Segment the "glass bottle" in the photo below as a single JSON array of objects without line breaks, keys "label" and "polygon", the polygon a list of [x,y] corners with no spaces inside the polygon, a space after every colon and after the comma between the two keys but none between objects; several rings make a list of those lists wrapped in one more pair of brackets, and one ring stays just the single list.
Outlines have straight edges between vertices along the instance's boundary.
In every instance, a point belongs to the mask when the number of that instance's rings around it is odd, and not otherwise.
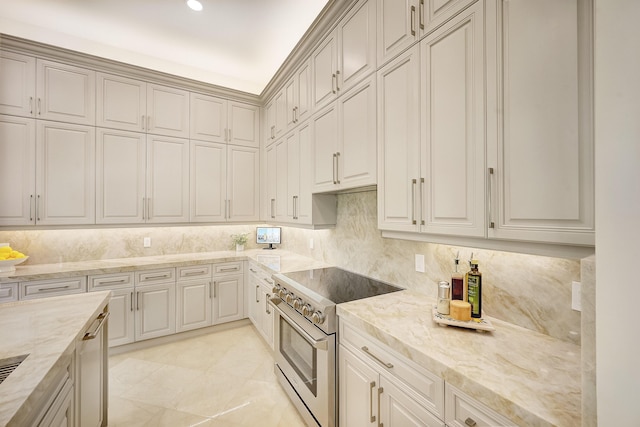
[{"label": "glass bottle", "polygon": [[478,269],[478,260],[471,260],[471,269],[467,274],[468,297],[468,301],[471,306],[471,318],[482,318],[482,276]]}]

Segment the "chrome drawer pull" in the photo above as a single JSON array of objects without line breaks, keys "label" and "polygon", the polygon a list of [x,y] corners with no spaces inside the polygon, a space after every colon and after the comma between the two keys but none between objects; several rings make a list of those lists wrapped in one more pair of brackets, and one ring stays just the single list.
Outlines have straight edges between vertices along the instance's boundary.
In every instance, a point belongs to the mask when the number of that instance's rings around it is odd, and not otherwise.
[{"label": "chrome drawer pull", "polygon": [[231,268],[222,268],[219,270],[217,271],[221,272],[225,272],[238,271],[239,269],[239,267],[233,267]]},{"label": "chrome drawer pull", "polygon": [[169,278],[170,276],[170,274],[165,274],[161,275],[153,276],[148,276],[143,279],[144,280],[153,280],[158,279]]},{"label": "chrome drawer pull", "polygon": [[201,271],[197,271],[187,272],[183,273],[183,276],[191,276],[203,274],[206,274],[206,270],[199,270]]},{"label": "chrome drawer pull", "polygon": [[68,285],[65,286],[61,286],[48,288],[38,288],[38,292],[49,292],[53,291],[67,289],[71,287]]},{"label": "chrome drawer pull", "polygon": [[467,418],[465,421],[465,424],[470,427],[475,427],[477,425],[476,421],[471,418]]},{"label": "chrome drawer pull", "polygon": [[122,283],[126,283],[127,279],[119,279],[117,280],[113,280],[109,281],[99,282],[99,285],[109,285]]},{"label": "chrome drawer pull", "polygon": [[109,316],[110,312],[103,312],[98,316],[94,322],[94,324],[97,320],[98,324],[92,332],[86,332],[83,337],[82,340],[90,340],[95,338]]},{"label": "chrome drawer pull", "polygon": [[364,346],[360,348],[371,357],[378,362],[384,366],[388,368],[392,368],[395,366],[391,363],[385,362],[383,361],[377,356],[370,352],[370,351],[367,346]]},{"label": "chrome drawer pull", "polygon": [[274,282],[273,281],[268,279],[269,278],[264,278],[263,280],[267,283],[271,285],[273,285]]}]

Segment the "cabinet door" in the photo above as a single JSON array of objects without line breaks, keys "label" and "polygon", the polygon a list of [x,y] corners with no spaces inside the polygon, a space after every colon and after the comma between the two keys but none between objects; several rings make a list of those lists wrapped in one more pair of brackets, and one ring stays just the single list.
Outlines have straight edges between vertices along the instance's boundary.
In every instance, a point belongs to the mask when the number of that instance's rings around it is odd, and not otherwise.
[{"label": "cabinet door", "polygon": [[383,64],[397,55],[413,43],[418,40],[419,34],[419,24],[418,20],[419,8],[418,0],[377,0],[378,21],[377,30],[377,56],[378,64]]},{"label": "cabinet door", "polygon": [[272,143],[275,139],[276,117],[276,99],[274,98],[265,106],[264,111],[264,116],[266,122],[264,126],[264,133],[265,145],[267,146]]},{"label": "cabinet door", "polygon": [[388,380],[384,376],[380,376],[380,424],[390,427],[444,427],[445,423],[431,413],[422,405],[415,400],[406,392],[392,381]]},{"label": "cabinet door", "polygon": [[[593,124],[592,3],[573,0],[561,2],[545,1],[498,2],[488,12],[488,28],[501,29],[502,35],[490,33],[488,65],[497,64],[498,68],[490,68],[488,74],[498,76],[488,89],[489,103],[489,146],[488,166],[494,168],[494,174],[490,177],[491,207],[489,222],[489,237],[498,238],[584,245],[594,245],[594,189]],[[555,64],[549,68],[543,64]]]},{"label": "cabinet door", "polygon": [[169,87],[152,84],[147,84],[147,133],[177,137],[189,138],[189,107],[190,103],[189,92],[182,90]]},{"label": "cabinet door", "polygon": [[426,178],[422,189],[421,231],[440,234],[485,237],[485,140],[484,57],[484,20],[482,3],[477,3],[428,36],[421,43],[421,88],[422,170],[421,177]]},{"label": "cabinet door", "polygon": [[191,141],[190,161],[191,165],[190,172],[190,216],[191,222],[225,222],[226,176],[227,170],[226,166],[227,148],[224,144],[196,141]]},{"label": "cabinet door", "polygon": [[214,278],[213,287],[213,324],[219,324],[237,320],[244,318],[244,280],[243,275],[239,275],[227,276]]},{"label": "cabinet door", "polygon": [[332,31],[314,51],[311,56],[312,66],[312,105],[314,109],[320,108],[336,98],[337,94],[337,40],[336,33]]},{"label": "cabinet door", "polygon": [[298,178],[296,182],[292,182],[293,178],[289,181],[293,191],[298,186],[298,198],[296,204],[296,216],[301,223],[310,224],[312,220],[312,184],[311,161],[311,125],[307,122],[298,129],[297,140],[298,149],[294,150],[292,146],[291,156],[295,155],[297,150],[297,160],[296,165],[291,165],[289,169],[290,173],[294,176],[297,168],[297,176]]},{"label": "cabinet door", "polygon": [[296,72],[296,78],[298,85],[298,92],[296,116],[296,124],[302,122],[308,118],[312,112],[311,101],[311,85],[312,79],[311,66],[309,61],[304,62]]},{"label": "cabinet door", "polygon": [[278,139],[286,131],[287,125],[286,100],[286,93],[282,90],[276,94],[274,98],[275,109],[274,126],[274,132],[273,130],[274,139]]},{"label": "cabinet door", "polygon": [[347,189],[376,184],[376,91],[375,74],[340,97],[338,103],[339,129],[339,148],[337,153],[336,172],[340,189]]},{"label": "cabinet door", "polygon": [[71,124],[42,121],[37,121],[36,164],[37,177],[36,184],[36,222],[43,225],[80,224],[95,224],[95,128]]},{"label": "cabinet door", "polygon": [[[256,328],[259,328],[259,323],[260,318],[259,311],[259,292],[260,286],[259,284],[260,280],[258,276],[254,273],[252,267],[248,268],[251,273],[249,276],[249,281],[247,289],[247,303],[249,312],[248,314],[250,319]],[[258,272],[257,268],[255,271]]]},{"label": "cabinet door", "polygon": [[76,404],[79,422],[78,426],[101,427],[106,413],[106,393],[107,353],[104,322],[95,333],[95,337],[91,339],[79,339],[76,344],[76,355],[77,377],[75,378]]},{"label": "cabinet door", "polygon": [[259,139],[260,119],[259,107],[252,105],[238,102],[230,101],[228,111],[228,143],[241,146],[258,148],[260,146]]},{"label": "cabinet door", "polygon": [[268,218],[272,219],[276,219],[277,185],[277,154],[276,149],[277,145],[275,143],[266,149],[266,159],[267,175],[266,179],[267,183],[268,213],[267,211]]},{"label": "cabinet door", "polygon": [[37,59],[37,118],[89,125],[95,125],[96,93],[96,80],[95,71],[85,69],[73,66]]},{"label": "cabinet door", "polygon": [[108,333],[109,337],[109,348],[134,342],[134,333],[135,335],[134,324],[135,311],[134,302],[134,288],[116,290],[111,290],[112,294],[109,304],[109,309],[110,313]]},{"label": "cabinet door", "polygon": [[380,413],[378,406],[378,373],[372,368],[361,360],[345,347],[341,345],[338,352],[340,374],[338,378],[339,386],[339,425],[354,427],[377,427]]},{"label": "cabinet door", "polygon": [[228,159],[227,163],[228,171],[228,184],[227,188],[228,210],[227,218],[232,221],[255,221],[259,220],[259,150],[255,148],[232,146],[228,146]]},{"label": "cabinet door", "polygon": [[0,116],[0,167],[0,225],[6,226],[13,225],[30,225],[35,224],[35,195],[36,164],[35,160],[36,140],[35,120],[26,118],[7,116]]},{"label": "cabinet door", "polygon": [[146,83],[141,81],[102,73],[97,73],[97,113],[96,126],[132,131],[143,132],[146,130]]},{"label": "cabinet door", "polygon": [[319,192],[336,190],[338,182],[336,174],[338,130],[338,122],[337,109],[335,103],[315,115],[312,119],[312,148],[313,192]]},{"label": "cabinet door", "polygon": [[287,145],[290,139],[295,138],[295,132],[292,132],[276,143],[276,166],[274,172],[276,176],[276,190],[275,215],[277,221],[287,221],[290,201],[288,197],[287,185],[288,183],[288,173],[287,169],[288,161],[287,157],[288,153]]},{"label": "cabinet door", "polygon": [[125,223],[134,224],[143,222],[143,214],[145,193],[146,143],[145,134],[116,130],[97,128],[96,179],[96,224],[110,224]]},{"label": "cabinet door", "polygon": [[339,70],[337,88],[340,92],[344,92],[363,78],[376,70],[376,0],[365,0],[358,3],[340,23],[338,28],[339,48],[337,66]]},{"label": "cabinet door", "polygon": [[148,135],[147,140],[147,189],[148,207],[146,215],[147,223],[185,222],[189,222],[189,141],[185,139]]},{"label": "cabinet door", "polygon": [[[300,168],[301,164],[300,157],[300,152],[299,131],[297,130],[288,137],[286,137],[286,156],[287,160],[286,171],[286,216],[289,221],[293,220],[297,222],[298,216],[300,189]],[[308,126],[305,126],[306,137],[308,138]]]},{"label": "cabinet door", "polygon": [[197,140],[221,143],[226,143],[226,138],[225,134],[227,126],[227,101],[220,98],[194,93],[190,93],[190,138]]},{"label": "cabinet door", "polygon": [[213,285],[211,277],[198,280],[178,281],[176,285],[176,332],[178,332],[205,327],[212,324],[212,317]]},{"label": "cabinet door", "polygon": [[418,231],[417,221],[419,208],[418,191],[420,187],[420,176],[419,94],[420,68],[418,47],[415,46],[377,72],[378,108],[378,226],[381,230]]},{"label": "cabinet door", "polygon": [[274,317],[273,310],[269,304],[269,300],[271,296],[271,288],[265,285],[261,285],[259,289],[259,300],[257,309],[259,314],[261,330],[262,334],[270,348],[273,350],[274,346],[273,336],[274,326]]},{"label": "cabinet door", "polygon": [[135,337],[136,341],[168,335],[175,333],[176,329],[176,321],[175,312],[176,306],[175,297],[176,283],[166,283],[162,284],[141,286],[136,288],[136,306]]},{"label": "cabinet door", "polygon": [[0,114],[7,114],[28,117],[34,117],[36,105],[36,60],[32,57],[5,51],[0,51]]},{"label": "cabinet door", "polygon": [[287,81],[284,87],[285,98],[286,106],[285,110],[286,114],[286,125],[287,129],[291,129],[295,126],[296,120],[296,110],[299,91],[298,82],[297,78],[294,76]]}]

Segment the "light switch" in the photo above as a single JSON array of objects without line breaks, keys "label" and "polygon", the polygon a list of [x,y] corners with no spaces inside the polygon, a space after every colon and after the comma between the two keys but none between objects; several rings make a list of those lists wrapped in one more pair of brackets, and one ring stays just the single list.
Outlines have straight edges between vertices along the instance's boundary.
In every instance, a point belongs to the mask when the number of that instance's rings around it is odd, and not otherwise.
[{"label": "light switch", "polygon": [[150,248],[151,246],[151,241],[150,237],[144,237],[143,242],[143,247],[146,248]]},{"label": "light switch", "polygon": [[420,254],[415,254],[415,268],[417,272],[425,272],[425,260],[424,255]]}]

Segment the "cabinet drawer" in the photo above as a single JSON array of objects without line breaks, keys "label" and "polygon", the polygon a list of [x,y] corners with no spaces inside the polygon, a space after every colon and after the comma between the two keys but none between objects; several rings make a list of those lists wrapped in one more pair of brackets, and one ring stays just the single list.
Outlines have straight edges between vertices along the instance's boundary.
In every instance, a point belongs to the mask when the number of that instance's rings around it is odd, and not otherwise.
[{"label": "cabinet drawer", "polygon": [[137,271],[135,274],[136,284],[143,285],[162,283],[166,282],[175,281],[176,272],[176,268],[170,268],[166,269],[162,269],[143,271]]},{"label": "cabinet drawer", "polygon": [[181,267],[177,267],[177,275],[178,279],[197,279],[211,277],[212,271],[212,266],[208,264],[204,265],[200,265]]},{"label": "cabinet drawer", "polygon": [[445,394],[446,406],[445,421],[447,426],[456,427],[466,427],[470,426],[479,427],[509,427],[517,425],[486,406],[465,394],[449,384],[446,384]]},{"label": "cabinet drawer", "polygon": [[438,417],[443,418],[444,408],[444,381],[420,366],[400,355],[388,347],[359,330],[344,322],[340,322],[340,343],[349,348],[364,360],[368,360],[383,372],[387,372],[405,384],[421,398],[425,407]]},{"label": "cabinet drawer", "polygon": [[86,292],[87,288],[87,281],[86,276],[82,276],[58,280],[44,280],[25,282],[20,282],[20,299],[31,299],[54,296],[73,294]]},{"label": "cabinet drawer", "polygon": [[88,276],[88,290],[93,291],[109,289],[119,289],[129,287],[133,287],[134,284],[133,273],[116,273],[114,274],[92,275]]},{"label": "cabinet drawer", "polygon": [[16,301],[18,300],[18,283],[6,283],[4,284],[0,284],[0,303]]},{"label": "cabinet drawer", "polygon": [[238,262],[232,262],[228,263],[214,264],[214,275],[219,276],[219,275],[243,273],[243,265],[242,260]]}]

